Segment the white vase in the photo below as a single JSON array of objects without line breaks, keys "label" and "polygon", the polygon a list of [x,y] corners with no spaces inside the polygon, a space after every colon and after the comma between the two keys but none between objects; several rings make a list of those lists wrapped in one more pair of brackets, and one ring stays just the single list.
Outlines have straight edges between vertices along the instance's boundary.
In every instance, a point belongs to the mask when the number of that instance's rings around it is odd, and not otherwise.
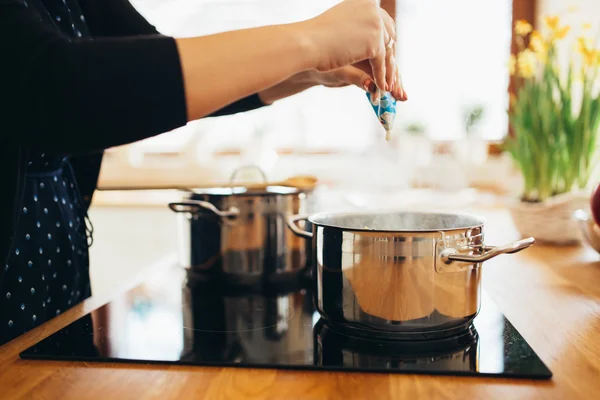
[{"label": "white vase", "polygon": [[534,237],[536,241],[560,245],[575,244],[581,242],[582,238],[581,232],[576,221],[574,220],[573,215],[576,210],[580,209],[589,210],[589,194],[584,192],[572,192],[551,197],[547,200],[539,203],[531,203],[515,200],[509,203],[508,207],[515,225],[520,234],[524,237]]}]

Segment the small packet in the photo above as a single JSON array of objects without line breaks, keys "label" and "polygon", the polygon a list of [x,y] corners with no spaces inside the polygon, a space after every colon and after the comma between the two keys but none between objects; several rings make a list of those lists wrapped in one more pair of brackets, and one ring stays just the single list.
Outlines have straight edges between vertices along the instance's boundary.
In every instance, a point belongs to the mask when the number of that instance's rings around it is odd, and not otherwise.
[{"label": "small packet", "polygon": [[396,113],[396,100],[390,93],[377,90],[376,93],[372,94],[368,91],[366,94],[369,101],[380,122],[386,131],[386,140],[390,141],[391,131],[394,124]]}]

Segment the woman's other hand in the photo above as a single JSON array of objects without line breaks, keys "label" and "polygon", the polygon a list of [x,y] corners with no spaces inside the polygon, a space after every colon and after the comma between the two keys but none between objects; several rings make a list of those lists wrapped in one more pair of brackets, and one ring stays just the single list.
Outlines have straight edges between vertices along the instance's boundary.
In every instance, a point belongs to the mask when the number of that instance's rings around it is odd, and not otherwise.
[{"label": "woman's other hand", "polygon": [[397,75],[395,61],[395,25],[393,19],[379,6],[375,0],[345,0],[320,15],[304,22],[306,35],[315,58],[314,64],[317,71],[326,72],[364,61],[369,62],[371,73],[378,88],[387,91],[393,91],[398,84],[393,81]]},{"label": "woman's other hand", "polygon": [[[352,85],[356,86],[368,92],[375,93],[377,88],[370,73],[370,65],[368,70],[364,65],[359,65],[355,66],[348,66],[325,72],[321,72],[315,70],[302,72],[293,76],[289,79],[259,93],[259,96],[265,104],[271,104],[276,101],[303,91],[311,87],[322,85],[326,87],[335,88],[344,87]],[[407,101],[407,96],[401,84],[396,85],[391,93],[398,101]],[[398,76],[393,78],[399,83],[400,79]],[[369,65],[368,61],[365,65]]]}]

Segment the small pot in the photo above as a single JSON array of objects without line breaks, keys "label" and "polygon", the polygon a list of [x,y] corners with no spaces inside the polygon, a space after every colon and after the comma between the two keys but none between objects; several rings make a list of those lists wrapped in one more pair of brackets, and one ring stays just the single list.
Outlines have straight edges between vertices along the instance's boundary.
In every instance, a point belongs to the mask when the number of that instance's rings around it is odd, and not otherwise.
[{"label": "small pot", "polygon": [[[288,219],[288,226],[297,236],[312,240],[312,263],[316,277],[315,304],[318,311],[331,325],[352,329],[384,332],[407,337],[417,335],[421,338],[432,333],[431,338],[441,335],[449,335],[467,328],[480,309],[481,266],[483,262],[504,253],[515,253],[534,244],[534,238],[523,239],[503,246],[493,247],[484,244],[484,220],[475,216],[455,214],[405,212],[374,212],[370,213],[321,213],[309,217],[293,216]],[[312,224],[312,233],[301,230],[295,223],[306,220]]]},{"label": "small pot", "polygon": [[228,286],[238,286],[261,287],[266,283],[276,284],[295,279],[305,270],[310,249],[307,243],[285,228],[287,217],[304,210],[308,190],[303,190],[297,187],[265,184],[249,186],[235,186],[188,191],[183,201],[168,204],[170,208],[178,214],[178,239],[180,265],[191,270],[189,274],[199,280],[219,281]]}]

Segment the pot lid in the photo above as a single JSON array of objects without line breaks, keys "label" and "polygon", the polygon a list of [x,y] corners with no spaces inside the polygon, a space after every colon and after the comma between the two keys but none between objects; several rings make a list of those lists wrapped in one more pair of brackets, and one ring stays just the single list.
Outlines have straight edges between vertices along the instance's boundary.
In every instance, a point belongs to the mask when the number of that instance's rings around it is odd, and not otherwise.
[{"label": "pot lid", "polygon": [[[232,174],[228,186],[201,188],[186,190],[189,194],[196,195],[221,197],[228,196],[263,196],[292,195],[310,192],[314,189],[317,181],[315,177],[307,175],[294,176],[280,182],[269,182],[264,171],[257,166],[251,165],[236,168]],[[262,179],[262,183],[251,183],[245,184],[235,183],[236,177],[240,172],[247,169],[253,170],[259,174]]]},{"label": "pot lid", "polygon": [[214,196],[220,197],[241,195],[246,196],[263,196],[286,195],[292,195],[304,192],[304,191],[297,187],[278,185],[248,185],[244,186],[238,185],[229,187],[225,186],[221,187],[205,188],[191,189],[192,194]]},{"label": "pot lid", "polygon": [[308,221],[316,225],[348,230],[390,232],[435,232],[461,230],[484,226],[485,219],[467,214],[453,213],[390,211],[378,211],[374,212],[320,213],[308,217]]}]

